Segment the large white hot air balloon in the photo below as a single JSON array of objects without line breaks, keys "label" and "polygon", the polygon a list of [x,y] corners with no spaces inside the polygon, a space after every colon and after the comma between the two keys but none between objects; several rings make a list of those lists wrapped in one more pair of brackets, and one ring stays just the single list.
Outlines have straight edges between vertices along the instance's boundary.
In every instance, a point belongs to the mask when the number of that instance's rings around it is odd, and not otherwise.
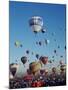
[{"label": "large white hot air balloon", "polygon": [[34,33],[36,33],[40,32],[43,28],[43,21],[42,17],[38,16],[33,16],[29,21],[29,25],[30,25]]}]

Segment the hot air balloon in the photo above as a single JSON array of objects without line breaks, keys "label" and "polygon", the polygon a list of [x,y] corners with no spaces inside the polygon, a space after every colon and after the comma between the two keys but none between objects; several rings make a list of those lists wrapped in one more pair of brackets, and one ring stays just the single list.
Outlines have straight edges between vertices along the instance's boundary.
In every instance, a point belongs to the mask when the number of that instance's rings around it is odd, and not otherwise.
[{"label": "hot air balloon", "polygon": [[59,63],[61,64],[59,65],[63,65],[63,61],[61,59]]},{"label": "hot air balloon", "polygon": [[40,47],[42,44],[42,42],[40,40],[39,43]]},{"label": "hot air balloon", "polygon": [[41,31],[43,27],[43,21],[42,17],[38,16],[34,16],[29,20],[29,24],[32,29],[34,33],[37,33]]},{"label": "hot air balloon", "polygon": [[41,32],[44,33],[46,32],[46,29],[42,29]]},{"label": "hot air balloon", "polygon": [[29,67],[30,71],[34,74],[32,75],[36,75],[40,72],[41,66],[40,62],[36,62],[38,61],[34,62],[33,62],[29,64]]},{"label": "hot air balloon", "polygon": [[22,58],[21,56],[21,61],[24,65],[27,61],[27,58],[28,57],[24,56]]},{"label": "hot air balloon", "polygon": [[65,48],[66,51],[66,44],[64,48]]},{"label": "hot air balloon", "polygon": [[15,44],[16,47],[22,47],[22,44],[18,41],[16,41]]},{"label": "hot air balloon", "polygon": [[29,50],[26,50],[26,53],[29,54]]},{"label": "hot air balloon", "polygon": [[56,50],[54,50],[54,53],[56,53]]},{"label": "hot air balloon", "polygon": [[46,45],[50,43],[51,42],[47,39],[45,39],[45,43]]},{"label": "hot air balloon", "polygon": [[39,58],[39,54],[36,54],[36,58],[38,59]]},{"label": "hot air balloon", "polygon": [[48,60],[48,57],[42,56],[38,59],[44,64],[47,64]]},{"label": "hot air balloon", "polygon": [[55,74],[56,70],[56,67],[53,67],[52,69],[52,73],[53,71]]},{"label": "hot air balloon", "polygon": [[14,77],[19,66],[19,65],[15,63],[11,63],[13,64],[10,64],[10,72],[12,73],[13,77]]}]

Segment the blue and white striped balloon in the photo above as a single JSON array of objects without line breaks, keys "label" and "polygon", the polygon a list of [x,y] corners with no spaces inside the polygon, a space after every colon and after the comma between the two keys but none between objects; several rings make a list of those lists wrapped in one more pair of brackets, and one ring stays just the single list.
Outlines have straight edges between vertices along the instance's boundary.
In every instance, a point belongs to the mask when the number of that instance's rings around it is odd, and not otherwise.
[{"label": "blue and white striped balloon", "polygon": [[36,33],[42,30],[43,26],[43,19],[41,17],[37,16],[33,16],[29,21],[29,24],[34,32],[36,32]]}]

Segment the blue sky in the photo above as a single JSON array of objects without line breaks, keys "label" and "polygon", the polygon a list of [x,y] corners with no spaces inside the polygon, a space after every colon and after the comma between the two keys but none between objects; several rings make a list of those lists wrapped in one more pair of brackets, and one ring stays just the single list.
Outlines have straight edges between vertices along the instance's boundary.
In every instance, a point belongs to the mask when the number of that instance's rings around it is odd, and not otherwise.
[{"label": "blue sky", "polygon": [[[55,55],[55,65],[60,59],[60,55],[63,55],[63,59],[65,63],[65,52],[64,48],[65,44],[65,30],[66,32],[65,27],[65,12],[66,6],[63,4],[59,5],[61,4],[48,4],[36,3],[32,3],[20,2],[10,1],[9,4],[9,26],[10,42],[10,63],[15,62],[15,61],[17,58],[19,63],[21,57],[26,55],[26,53],[25,53],[27,49],[30,50],[30,54],[28,56],[29,62],[31,62],[35,60],[36,59],[35,55],[33,55],[35,56],[31,55],[32,50],[35,54],[38,53],[41,55],[48,56],[50,60],[52,56]],[[29,25],[29,19],[33,16],[39,16],[43,18],[44,27],[46,28],[47,32],[44,34],[43,35],[40,31],[36,36],[32,30]],[[35,42],[40,40],[43,41],[45,39],[49,39],[50,41],[50,43],[46,46],[47,45],[42,45],[41,47],[36,45]],[[22,43],[23,47],[21,48],[16,48],[14,44],[15,42],[16,41],[20,41]],[[54,53],[54,49],[56,49],[57,51],[58,56],[57,57]],[[54,33],[54,36],[52,36],[52,33]],[[58,44],[60,47],[58,50]],[[56,39],[56,42],[53,40]]]}]

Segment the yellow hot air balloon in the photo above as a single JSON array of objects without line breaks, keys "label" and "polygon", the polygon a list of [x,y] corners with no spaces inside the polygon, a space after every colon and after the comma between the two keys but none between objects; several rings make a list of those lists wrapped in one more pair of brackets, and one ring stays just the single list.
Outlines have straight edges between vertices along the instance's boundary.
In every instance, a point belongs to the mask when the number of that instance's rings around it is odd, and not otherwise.
[{"label": "yellow hot air balloon", "polygon": [[41,66],[40,62],[36,62],[38,61],[30,63],[29,68],[31,72],[35,75],[36,75],[36,73],[40,71],[41,67]]}]

